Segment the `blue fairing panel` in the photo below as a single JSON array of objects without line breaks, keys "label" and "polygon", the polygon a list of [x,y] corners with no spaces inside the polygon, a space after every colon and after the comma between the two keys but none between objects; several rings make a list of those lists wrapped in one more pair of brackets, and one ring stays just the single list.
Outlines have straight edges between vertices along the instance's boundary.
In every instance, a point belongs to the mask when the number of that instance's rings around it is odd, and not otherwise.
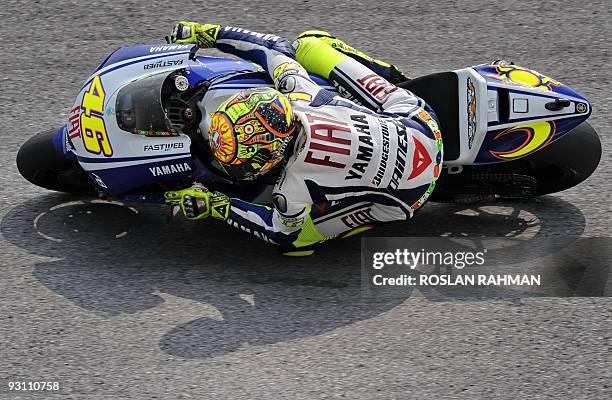
[{"label": "blue fairing panel", "polygon": [[167,181],[190,180],[193,176],[198,174],[198,168],[196,163],[191,156],[169,160],[138,164],[122,167],[96,170],[88,172],[92,179],[103,186],[111,195],[119,195],[135,187],[156,182]]},{"label": "blue fairing panel", "polygon": [[[230,74],[234,74],[238,72],[256,72],[260,70],[259,66],[253,63],[244,60],[238,59],[214,57],[201,56],[197,56],[195,61],[189,63],[191,64],[186,69],[185,74],[187,75],[190,85],[196,85],[199,81],[211,80],[217,77]],[[263,71],[261,74],[264,75]]]}]

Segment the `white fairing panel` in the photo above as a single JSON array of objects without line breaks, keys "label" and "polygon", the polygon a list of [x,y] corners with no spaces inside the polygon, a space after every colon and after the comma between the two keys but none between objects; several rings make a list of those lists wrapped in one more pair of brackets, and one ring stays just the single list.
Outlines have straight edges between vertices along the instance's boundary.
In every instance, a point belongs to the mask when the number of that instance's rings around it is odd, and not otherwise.
[{"label": "white fairing panel", "polygon": [[444,161],[448,165],[464,165],[472,163],[476,157],[482,144],[487,132],[487,126],[489,118],[496,118],[497,112],[497,97],[492,95],[490,97],[487,88],[487,83],[484,78],[471,68],[464,69],[453,71],[458,75],[459,114],[460,155],[456,160]]},{"label": "white fairing panel", "polygon": [[[150,55],[125,60],[106,66],[87,79],[76,99],[70,118],[68,126],[69,136],[80,164],[87,172],[174,159],[184,157],[190,148],[190,140],[188,136],[184,135],[173,137],[146,137],[121,130],[118,125],[115,113],[115,107],[117,95],[120,89],[132,81],[153,75],[163,73],[167,74],[188,64],[189,56],[189,48],[156,54],[156,47],[152,46]],[[98,133],[99,140],[107,140],[110,145],[111,151],[95,153],[85,147],[79,121],[80,114],[85,111],[82,106],[84,95],[89,91],[93,80],[98,75],[103,91],[103,113],[96,113],[96,117],[103,119],[106,138],[102,139]]]}]

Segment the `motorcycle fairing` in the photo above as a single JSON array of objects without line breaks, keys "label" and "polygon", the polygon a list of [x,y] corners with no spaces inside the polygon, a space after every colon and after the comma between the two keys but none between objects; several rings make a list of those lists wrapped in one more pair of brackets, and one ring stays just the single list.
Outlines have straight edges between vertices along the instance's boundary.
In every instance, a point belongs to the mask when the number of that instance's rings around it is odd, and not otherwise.
[{"label": "motorcycle fairing", "polygon": [[[191,159],[190,147],[191,141],[187,135],[160,137],[146,137],[121,130],[118,125],[115,113],[116,98],[120,89],[133,81],[157,74],[168,74],[176,69],[186,66],[189,61],[190,50],[193,46],[142,45],[121,49],[112,54],[85,83],[75,101],[75,107],[79,113],[80,128],[75,136],[68,138],[79,163],[92,179],[112,195],[116,195],[127,191],[132,188],[164,180],[189,179],[196,171],[195,163]],[[96,112],[89,110],[91,115],[87,117],[86,97],[87,93],[102,99],[102,108]],[[82,124],[92,118],[103,119],[103,127],[99,124],[100,131],[89,131]],[[89,143],[95,142],[94,135],[99,143],[107,142],[107,152],[96,152],[86,147],[86,138]],[[150,167],[155,171],[160,168],[161,173],[152,173]]]},{"label": "motorcycle fairing", "polygon": [[[585,97],[559,82],[530,69],[514,65],[502,63],[498,65],[482,65],[471,68],[485,80],[487,93],[485,106],[487,118],[486,129],[476,156],[473,160],[473,164],[497,163],[521,158],[541,149],[558,139],[588,118],[593,108]],[[555,107],[555,102],[567,102],[567,105]]]}]

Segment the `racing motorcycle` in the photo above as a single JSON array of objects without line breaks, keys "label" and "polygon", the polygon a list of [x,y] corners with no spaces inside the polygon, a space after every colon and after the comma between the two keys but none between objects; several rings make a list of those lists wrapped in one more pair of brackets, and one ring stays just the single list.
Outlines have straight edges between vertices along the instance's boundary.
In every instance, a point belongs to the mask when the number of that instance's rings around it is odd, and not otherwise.
[{"label": "racing motorcycle", "polygon": [[[101,196],[149,202],[162,202],[164,191],[182,189],[198,182],[212,189],[247,200],[270,204],[272,183],[264,178],[254,182],[237,184],[228,179],[217,166],[209,150],[207,134],[212,112],[226,99],[241,89],[274,85],[268,75],[257,65],[244,60],[196,55],[197,47],[183,44],[124,46],[110,54],[83,84],[65,125],[32,137],[23,144],[17,155],[17,166],[22,176],[35,185],[57,191],[77,193],[97,193]],[[601,145],[597,132],[586,122],[593,108],[585,97],[559,82],[530,69],[499,61],[451,71],[423,76],[398,84],[426,100],[439,117],[444,145],[444,167],[431,200],[438,201],[473,202],[488,199],[508,199],[525,198],[562,191],[580,183],[593,173],[601,158]],[[312,74],[312,79],[323,88],[337,93],[336,88],[323,78]]]}]

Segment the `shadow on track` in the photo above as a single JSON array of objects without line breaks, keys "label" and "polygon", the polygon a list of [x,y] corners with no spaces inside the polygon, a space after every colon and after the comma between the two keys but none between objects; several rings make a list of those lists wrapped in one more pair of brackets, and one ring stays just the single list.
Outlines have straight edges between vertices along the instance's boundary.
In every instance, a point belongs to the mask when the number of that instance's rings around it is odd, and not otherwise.
[{"label": "shadow on track", "polygon": [[[1,232],[8,241],[36,255],[57,258],[34,265],[33,274],[43,285],[83,308],[112,315],[136,313],[160,306],[164,301],[160,293],[207,304],[217,309],[222,318],[203,317],[174,327],[161,338],[160,347],[169,354],[190,358],[213,357],[237,350],[246,343],[253,346],[280,342],[315,335],[378,315],[393,308],[410,296],[411,291],[393,299],[362,297],[360,277],[360,240],[353,239],[331,242],[312,258],[289,258],[281,256],[273,247],[216,221],[185,222],[181,217],[166,222],[165,207],[137,204],[132,209],[119,204],[77,199],[65,195],[49,194],[26,202],[12,209],[1,221]],[[540,202],[518,203],[500,208],[432,204],[419,213],[413,221],[386,226],[372,232],[370,236],[453,236],[478,239],[489,236],[512,236],[517,238],[517,248],[540,238],[555,236],[560,248],[575,242],[585,228],[584,216],[572,205],[556,197],[546,197]],[[573,287],[578,287],[583,276],[570,271],[565,275]],[[424,293],[431,300],[448,299],[449,294]],[[490,293],[479,297],[504,297],[504,293]]]}]

